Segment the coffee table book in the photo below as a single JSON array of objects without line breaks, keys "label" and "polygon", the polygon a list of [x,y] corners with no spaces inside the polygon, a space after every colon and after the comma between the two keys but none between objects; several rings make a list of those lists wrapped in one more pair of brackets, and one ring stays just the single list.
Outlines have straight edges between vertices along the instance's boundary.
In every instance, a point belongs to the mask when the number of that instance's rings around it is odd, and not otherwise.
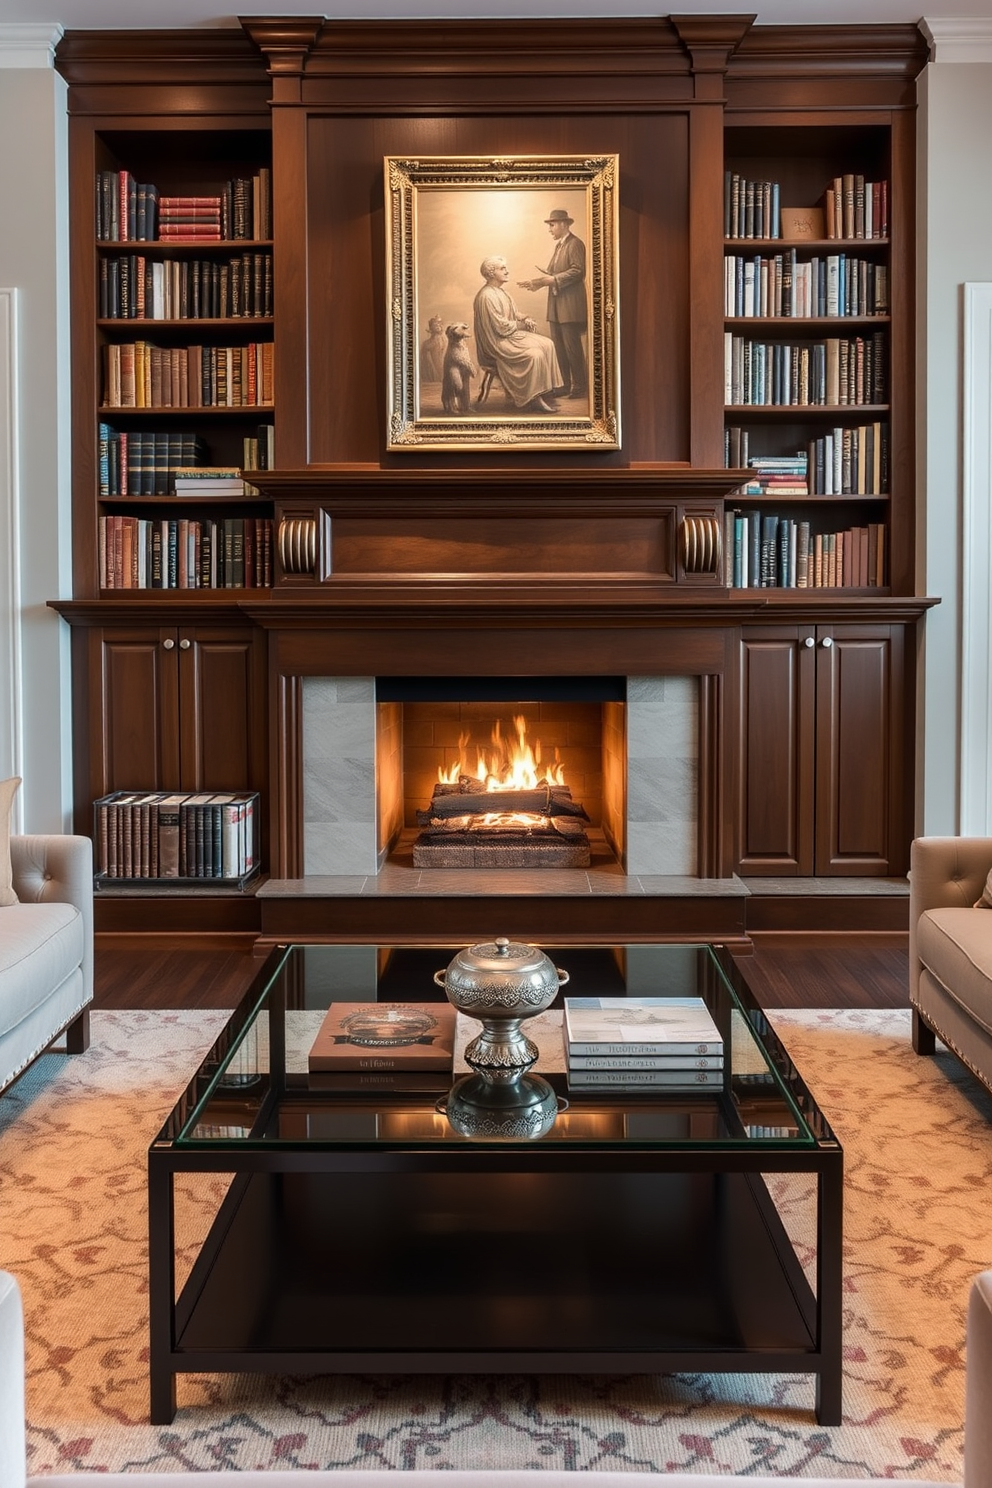
[{"label": "coffee table book", "polygon": [[454,1051],[455,1009],[448,1003],[397,1003],[335,1002],[330,1005],[308,1056],[309,1072],[451,1071]]},{"label": "coffee table book", "polygon": [[629,1057],[636,1056],[723,1056],[723,1038],[703,998],[624,998],[566,997],[564,1001],[564,1030],[567,1056]]}]

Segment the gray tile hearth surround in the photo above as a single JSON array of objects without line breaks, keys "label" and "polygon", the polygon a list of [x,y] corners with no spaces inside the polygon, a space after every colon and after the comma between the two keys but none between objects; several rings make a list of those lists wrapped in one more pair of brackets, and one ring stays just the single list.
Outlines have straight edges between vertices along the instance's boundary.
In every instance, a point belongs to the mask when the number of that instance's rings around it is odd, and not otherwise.
[{"label": "gray tile hearth surround", "polygon": [[[307,876],[367,878],[377,874],[378,827],[375,770],[377,713],[374,678],[305,678],[303,689],[303,727],[304,871]],[[698,732],[698,684],[695,678],[635,678],[627,679],[626,726],[627,754],[627,876],[676,876],[694,879],[697,870],[696,847]],[[547,873],[539,877],[546,890],[551,888]],[[596,873],[590,873],[590,890],[595,893]],[[441,890],[435,870],[429,882]],[[575,869],[568,874],[574,888]]]}]

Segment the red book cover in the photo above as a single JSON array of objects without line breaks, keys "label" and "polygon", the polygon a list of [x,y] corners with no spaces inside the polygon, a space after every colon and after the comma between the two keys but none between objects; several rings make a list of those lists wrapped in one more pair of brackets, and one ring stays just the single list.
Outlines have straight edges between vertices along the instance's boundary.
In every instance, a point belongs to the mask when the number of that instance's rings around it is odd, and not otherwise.
[{"label": "red book cover", "polygon": [[309,1054],[309,1070],[314,1071],[392,1071],[400,1069],[450,1071],[454,1059],[455,1010],[449,1003],[403,1003],[337,1002],[331,1004]]}]

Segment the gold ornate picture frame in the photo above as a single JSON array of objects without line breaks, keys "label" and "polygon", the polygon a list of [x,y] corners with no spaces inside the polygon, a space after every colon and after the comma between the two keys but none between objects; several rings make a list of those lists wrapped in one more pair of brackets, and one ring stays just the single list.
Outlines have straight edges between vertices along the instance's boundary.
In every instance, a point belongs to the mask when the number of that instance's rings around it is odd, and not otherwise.
[{"label": "gold ornate picture frame", "polygon": [[387,449],[398,451],[620,449],[618,230],[619,156],[385,158],[388,411]]}]

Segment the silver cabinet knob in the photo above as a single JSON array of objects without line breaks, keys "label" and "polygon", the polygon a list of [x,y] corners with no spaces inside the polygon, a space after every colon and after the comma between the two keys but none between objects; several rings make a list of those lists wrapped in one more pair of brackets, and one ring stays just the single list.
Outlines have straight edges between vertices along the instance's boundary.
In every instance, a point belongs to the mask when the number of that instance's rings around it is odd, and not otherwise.
[{"label": "silver cabinet knob", "polygon": [[184,651],[188,650],[192,644],[188,638],[180,639],[179,645],[180,649]]},{"label": "silver cabinet knob", "polygon": [[167,638],[162,642],[164,650],[169,650],[173,649],[175,645],[175,641],[171,638]]},{"label": "silver cabinet knob", "polygon": [[831,649],[834,643],[831,637],[828,636],[823,638],[822,642],[822,646],[826,649]]},{"label": "silver cabinet knob", "polygon": [[813,648],[815,644],[814,637],[809,636],[804,639],[804,646],[807,648]]}]

